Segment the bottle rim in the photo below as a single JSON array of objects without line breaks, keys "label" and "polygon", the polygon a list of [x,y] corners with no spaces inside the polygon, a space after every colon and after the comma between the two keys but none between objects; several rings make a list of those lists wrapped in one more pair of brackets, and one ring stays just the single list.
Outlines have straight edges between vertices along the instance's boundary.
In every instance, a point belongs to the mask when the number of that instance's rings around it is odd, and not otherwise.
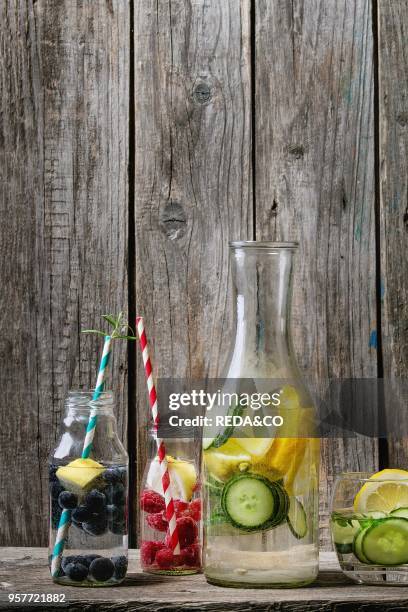
[{"label": "bottle rim", "polygon": [[101,392],[97,400],[93,400],[93,396],[95,388],[85,390],[81,389],[73,389],[69,390],[66,400],[66,404],[74,408],[79,408],[83,409],[95,407],[104,407],[113,405],[114,401],[114,391],[108,390]]},{"label": "bottle rim", "polygon": [[299,247],[299,243],[295,241],[282,242],[266,241],[251,241],[230,241],[229,245],[231,249],[245,248],[262,249],[274,250],[278,251],[283,250],[295,250]]}]

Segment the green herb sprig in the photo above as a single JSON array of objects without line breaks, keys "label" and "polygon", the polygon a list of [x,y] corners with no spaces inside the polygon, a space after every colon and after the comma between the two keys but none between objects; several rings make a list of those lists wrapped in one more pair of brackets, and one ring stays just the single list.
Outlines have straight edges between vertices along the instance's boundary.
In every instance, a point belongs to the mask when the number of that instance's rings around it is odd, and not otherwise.
[{"label": "green herb sprig", "polygon": [[[134,331],[125,317],[123,312],[119,312],[117,316],[110,314],[102,315],[102,318],[106,321],[112,326],[113,330],[109,334],[112,339],[138,340],[137,339]],[[107,333],[99,330],[91,329],[82,330],[82,333],[91,333],[103,336],[109,335]],[[128,334],[129,330],[132,335]]]}]

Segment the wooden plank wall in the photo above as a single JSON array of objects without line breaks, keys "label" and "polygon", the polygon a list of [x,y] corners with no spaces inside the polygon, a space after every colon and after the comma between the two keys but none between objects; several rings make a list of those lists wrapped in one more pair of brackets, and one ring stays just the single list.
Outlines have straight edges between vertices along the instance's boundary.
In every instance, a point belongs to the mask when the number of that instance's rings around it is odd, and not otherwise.
[{"label": "wooden plank wall", "polygon": [[[157,375],[212,375],[225,356],[225,342],[232,330],[227,240],[241,238],[300,240],[293,318],[295,342],[301,368],[314,379],[336,376],[374,377],[383,373],[402,376],[407,374],[407,111],[406,30],[408,26],[408,1],[327,0],[168,0],[26,1],[0,2],[0,181],[2,281],[0,337],[3,426],[0,430],[0,544],[45,545],[46,474],[42,467],[55,438],[64,396],[70,386],[93,384],[99,342],[79,336],[80,327],[97,324],[101,312],[128,306],[131,316],[143,312],[153,345]],[[121,434],[130,444],[133,499],[144,467],[147,402],[141,361],[132,346],[128,362],[125,347],[116,346],[113,364]],[[330,488],[334,472],[343,469],[374,469],[384,458],[375,439],[324,443],[322,474]],[[408,445],[388,441],[389,461],[406,466]],[[327,542],[327,485],[322,486],[322,539]],[[138,515],[133,507],[133,528]]]},{"label": "wooden plank wall", "polygon": [[[48,489],[46,461],[60,423],[64,398],[69,388],[93,386],[100,343],[95,337],[81,336],[80,328],[99,325],[101,310],[116,310],[127,302],[127,202],[129,51],[129,9],[122,0],[97,3],[45,0],[23,2],[11,0],[0,4],[0,198],[1,216],[0,243],[2,290],[0,294],[1,411],[0,446],[0,539],[4,545],[44,545],[47,540]],[[127,371],[126,348],[116,346],[113,365],[118,403],[117,407],[121,433],[126,439],[127,417]]]},{"label": "wooden plank wall", "polygon": [[[379,159],[380,183],[380,260],[381,284],[379,289],[381,296],[381,331],[383,370],[385,378],[408,378],[408,85],[408,1],[394,2],[390,0],[381,0],[378,4],[379,48],[379,104],[380,108],[379,127],[380,144]],[[388,460],[390,465],[407,466],[408,458],[408,440],[394,438],[388,441]]]},{"label": "wooden plank wall", "polygon": [[[187,3],[181,0],[163,3],[148,0],[138,3],[135,18],[135,191],[137,310],[145,316],[154,349],[156,375],[174,377],[215,375],[219,361],[225,357],[225,338],[230,338],[232,329],[230,281],[228,275],[228,241],[237,237],[252,238],[250,35],[250,3],[246,0],[236,0]],[[138,393],[137,398],[137,475],[141,477],[145,466],[147,401],[143,368],[139,368],[137,376]],[[138,515],[134,511],[135,527]]]},{"label": "wooden plank wall", "polygon": [[[256,238],[293,239],[300,243],[294,287],[293,322],[294,339],[300,366],[310,379],[377,377],[377,350],[369,345],[370,332],[376,329],[376,290],[373,73],[373,48],[371,2],[303,1],[261,0],[256,3],[255,84]],[[334,474],[344,470],[375,470],[378,464],[376,439],[327,440],[322,444],[321,503],[322,523],[327,530],[328,503]],[[326,542],[330,534],[326,531],[322,535]]]}]

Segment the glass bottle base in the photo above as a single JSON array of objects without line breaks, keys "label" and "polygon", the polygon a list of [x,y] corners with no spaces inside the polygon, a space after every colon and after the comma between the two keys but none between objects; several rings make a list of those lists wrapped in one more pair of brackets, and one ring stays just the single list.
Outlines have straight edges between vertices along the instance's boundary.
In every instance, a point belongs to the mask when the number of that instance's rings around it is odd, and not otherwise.
[{"label": "glass bottle base", "polygon": [[100,582],[93,580],[74,581],[65,576],[58,578],[52,578],[53,582],[57,584],[65,586],[84,587],[88,588],[113,587],[117,586],[123,583],[124,579],[120,580],[116,580],[114,579],[102,582]]},{"label": "glass bottle base", "polygon": [[160,575],[178,576],[198,574],[198,573],[202,573],[202,570],[198,568],[181,569],[144,569],[143,567],[143,572],[146,573]]},{"label": "glass bottle base", "polygon": [[210,584],[223,587],[232,588],[264,589],[277,588],[298,588],[306,586],[314,582],[317,576],[317,575],[306,579],[294,582],[284,582],[280,583],[264,582],[245,582],[245,579],[236,580],[221,579],[206,575],[206,581]]},{"label": "glass bottle base", "polygon": [[387,566],[371,566],[358,563],[348,563],[346,564],[340,564],[342,570],[344,574],[355,582],[359,584],[390,586],[408,586],[408,565],[404,566],[397,566],[393,567]]}]

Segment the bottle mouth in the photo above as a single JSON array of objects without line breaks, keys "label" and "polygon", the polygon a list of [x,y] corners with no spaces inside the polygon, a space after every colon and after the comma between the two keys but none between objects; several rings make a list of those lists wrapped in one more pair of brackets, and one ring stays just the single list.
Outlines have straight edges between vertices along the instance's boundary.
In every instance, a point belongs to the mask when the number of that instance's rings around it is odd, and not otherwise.
[{"label": "bottle mouth", "polygon": [[230,241],[229,245],[231,249],[247,248],[250,249],[265,249],[270,251],[293,250],[297,250],[299,243],[295,241],[289,242],[260,241]]},{"label": "bottle mouth", "polygon": [[69,390],[66,402],[68,406],[75,408],[81,408],[104,407],[113,405],[114,401],[114,396],[113,392],[109,390],[101,392],[97,399],[93,399],[95,389],[91,389],[87,390]]}]

